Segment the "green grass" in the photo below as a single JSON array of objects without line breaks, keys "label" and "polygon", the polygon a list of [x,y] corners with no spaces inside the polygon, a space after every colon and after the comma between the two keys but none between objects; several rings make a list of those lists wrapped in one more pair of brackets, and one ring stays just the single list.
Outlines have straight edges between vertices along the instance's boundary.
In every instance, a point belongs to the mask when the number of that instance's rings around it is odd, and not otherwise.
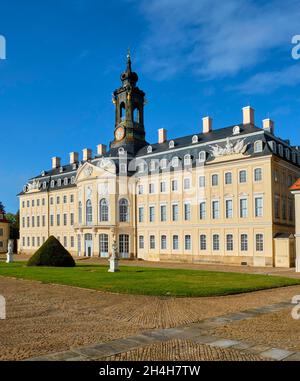
[{"label": "green grass", "polygon": [[260,290],[300,284],[300,280],[275,276],[256,275],[248,274],[193,270],[173,269],[133,267],[129,266],[122,266],[120,273],[107,273],[108,266],[81,264],[73,268],[28,267],[25,262],[15,262],[11,264],[0,263],[0,275],[6,276],[40,281],[44,283],[51,283],[75,286],[91,289],[119,293],[151,295],[186,296],[192,297],[207,296],[217,296],[255,291]]}]

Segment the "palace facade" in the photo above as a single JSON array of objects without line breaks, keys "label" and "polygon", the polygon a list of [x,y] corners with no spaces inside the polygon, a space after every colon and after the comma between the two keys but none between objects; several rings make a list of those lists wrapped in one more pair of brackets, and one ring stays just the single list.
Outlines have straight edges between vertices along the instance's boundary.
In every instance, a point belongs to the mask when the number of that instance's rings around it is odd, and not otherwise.
[{"label": "palace facade", "polygon": [[158,129],[158,142],[151,144],[146,141],[144,122],[145,93],[137,87],[138,77],[131,67],[131,60],[128,54],[126,71],[121,75],[121,86],[113,94],[115,113],[114,137],[107,150],[105,144],[99,144],[95,156],[91,149],[85,148],[81,159],[76,151],[71,153],[69,164],[62,164],[59,157],[52,158],[52,169],[43,171],[37,176],[30,179],[20,194],[20,233],[19,252],[32,254],[50,235],[54,235],[75,256],[89,256],[106,257],[110,255],[113,242],[117,241],[119,256],[125,258],[138,258],[154,261],[172,261],[234,264],[238,265],[291,267],[295,261],[294,237],[295,229],[293,197],[288,189],[300,175],[300,149],[275,135],[273,122],[269,119],[262,120],[262,127],[255,126],[254,111],[250,106],[242,108],[242,123],[214,130],[210,116],[203,118],[202,131],[195,131],[194,135],[168,139],[166,130]]},{"label": "palace facade", "polygon": [[0,253],[5,253],[7,252],[9,236],[10,236],[10,225],[9,221],[5,218],[5,214],[3,210],[0,209]]}]

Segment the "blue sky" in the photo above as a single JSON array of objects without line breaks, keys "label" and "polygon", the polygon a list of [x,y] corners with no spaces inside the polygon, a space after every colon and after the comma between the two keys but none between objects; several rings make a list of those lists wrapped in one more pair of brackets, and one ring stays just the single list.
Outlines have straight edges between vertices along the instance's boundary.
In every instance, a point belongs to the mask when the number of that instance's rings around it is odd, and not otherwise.
[{"label": "blue sky", "polygon": [[61,156],[63,163],[67,163],[69,151],[80,151],[86,147],[95,149],[98,143],[108,144],[114,133],[114,110],[111,100],[111,92],[120,85],[120,74],[124,68],[127,48],[131,48],[134,68],[140,76],[139,86],[147,93],[146,119],[147,141],[157,142],[157,128],[166,127],[169,138],[199,132],[202,127],[201,117],[209,115],[214,119],[214,129],[241,122],[241,107],[250,104],[256,109],[256,124],[260,126],[263,118],[270,117],[275,120],[276,134],[284,138],[289,138],[294,145],[300,145],[300,60],[292,60],[292,36],[300,33],[300,9],[298,1],[275,1],[229,0],[225,1],[199,0],[45,0],[7,0],[0,3],[0,34],[7,39],[7,60],[0,60],[0,148],[0,199],[9,211],[17,211],[18,205],[17,194],[29,178],[50,167],[52,155]]}]

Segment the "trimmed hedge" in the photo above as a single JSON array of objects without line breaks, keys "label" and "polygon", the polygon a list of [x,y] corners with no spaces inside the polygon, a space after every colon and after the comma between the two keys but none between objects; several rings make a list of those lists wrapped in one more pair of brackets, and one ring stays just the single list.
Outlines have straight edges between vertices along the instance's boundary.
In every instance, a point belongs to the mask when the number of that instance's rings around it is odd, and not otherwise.
[{"label": "trimmed hedge", "polygon": [[28,261],[26,266],[43,266],[64,267],[73,267],[77,265],[71,255],[54,236],[50,236],[47,240],[35,253]]}]

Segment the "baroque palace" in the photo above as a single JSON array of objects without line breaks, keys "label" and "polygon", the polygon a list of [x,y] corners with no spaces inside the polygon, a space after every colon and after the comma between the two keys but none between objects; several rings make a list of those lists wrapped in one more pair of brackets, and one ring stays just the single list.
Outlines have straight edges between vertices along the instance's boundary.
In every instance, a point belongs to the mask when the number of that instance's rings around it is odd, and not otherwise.
[{"label": "baroque palace", "polygon": [[119,256],[123,258],[138,258],[155,261],[179,261],[199,263],[203,262],[257,266],[293,267],[295,260],[294,237],[295,229],[293,196],[288,189],[300,175],[300,149],[275,135],[273,122],[269,119],[262,120],[262,127],[255,126],[254,111],[250,106],[242,108],[243,118],[242,123],[219,129],[213,129],[211,117],[203,117],[203,127],[193,135],[169,140],[165,129],[158,129],[158,142],[151,144],[146,141],[144,122],[145,93],[137,87],[138,77],[131,67],[131,58],[128,54],[126,71],[121,75],[122,86],[113,92],[113,101],[115,108],[115,122],[114,137],[107,151],[105,144],[99,144],[95,156],[89,148],[84,148],[82,158],[75,152],[70,153],[70,162],[62,165],[60,157],[52,157],[52,168],[29,180],[20,194],[20,233],[19,252],[31,254],[52,234],[74,255],[109,257],[113,243],[117,243]]}]

